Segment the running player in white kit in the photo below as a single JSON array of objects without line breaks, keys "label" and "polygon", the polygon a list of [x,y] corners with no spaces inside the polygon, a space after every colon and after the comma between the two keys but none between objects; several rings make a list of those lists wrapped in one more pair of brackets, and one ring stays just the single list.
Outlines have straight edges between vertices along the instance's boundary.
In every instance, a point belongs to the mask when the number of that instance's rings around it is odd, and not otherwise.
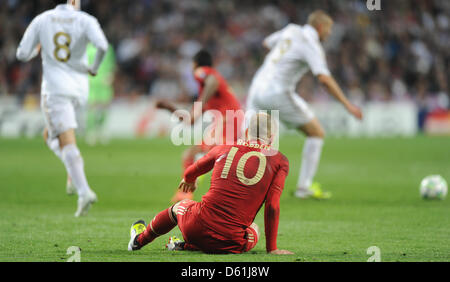
[{"label": "running player in white kit", "polygon": [[[80,11],[80,0],[54,0],[58,5],[53,9],[38,15],[27,28],[18,48],[16,56],[20,60],[26,62],[37,56],[41,52],[43,71],[41,90],[41,108],[44,115],[46,127],[44,136],[50,148],[61,160],[64,164],[72,185],[68,185],[68,194],[72,193],[71,187],[75,188],[78,195],[78,205],[75,217],[86,215],[91,205],[97,201],[97,195],[90,189],[85,175],[83,159],[76,144],[75,131],[77,127],[77,114],[86,103],[89,91],[88,74],[95,76],[108,47],[108,42],[96,18]],[[92,66],[88,66],[86,52],[86,46],[90,42],[97,47],[96,59]]]},{"label": "running player in white kit", "polygon": [[362,119],[362,112],[358,107],[350,103],[337,83],[330,73],[327,65],[324,51],[321,44],[331,33],[333,21],[325,12],[318,10],[309,15],[307,24],[303,26],[291,24],[267,37],[262,44],[270,50],[263,63],[252,80],[247,101],[247,110],[257,111],[262,110],[279,110],[280,121],[290,128],[295,128],[303,132],[307,136],[303,150],[301,168],[295,196],[299,198],[313,197],[318,198],[328,198],[330,194],[322,192],[319,186],[313,186],[313,179],[319,163],[325,133],[320,123],[305,101],[295,93],[296,86],[304,74],[310,70],[333,96],[354,116],[358,119]]}]

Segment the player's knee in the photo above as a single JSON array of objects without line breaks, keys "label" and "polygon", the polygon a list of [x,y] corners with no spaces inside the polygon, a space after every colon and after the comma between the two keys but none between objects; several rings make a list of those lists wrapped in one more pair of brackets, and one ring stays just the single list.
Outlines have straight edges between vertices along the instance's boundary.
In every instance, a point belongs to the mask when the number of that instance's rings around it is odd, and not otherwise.
[{"label": "player's knee", "polygon": [[47,142],[48,138],[48,131],[46,127],[43,132],[43,135],[42,136],[45,142]]},{"label": "player's knee", "polygon": [[178,209],[179,204],[180,206],[181,201],[178,202],[172,206],[172,207],[171,211],[173,216],[176,217],[176,216]]},{"label": "player's knee", "polygon": [[183,201],[184,201],[186,200],[182,200],[173,205],[171,211],[174,218],[177,218],[178,208]]},{"label": "player's knee", "polygon": [[69,144],[69,145],[64,146],[61,151],[62,152],[62,156],[65,161],[71,162],[75,162],[81,160],[81,155],[79,150],[77,146],[73,144]]},{"label": "player's knee", "polygon": [[320,128],[317,133],[317,136],[315,137],[319,138],[324,139],[326,134],[323,128]]},{"label": "player's knee", "polygon": [[305,132],[305,133],[307,137],[318,138],[324,139],[325,137],[325,133],[324,129],[320,126],[317,126],[312,129]]},{"label": "player's knee", "polygon": [[260,235],[259,230],[259,226],[255,223],[253,222],[250,226],[251,228],[255,230],[257,237],[258,240],[259,238],[259,233]]},{"label": "player's knee", "polygon": [[70,129],[66,131],[60,134],[59,134],[58,138],[61,149],[62,148],[68,145],[75,145],[76,147],[76,140],[75,133],[74,129]]},{"label": "player's knee", "polygon": [[[183,200],[182,200],[174,204],[171,209],[172,214],[176,220],[177,217],[178,211],[178,209],[182,203],[185,203],[193,200],[185,199]],[[184,207],[183,207],[184,209],[186,208]]]},{"label": "player's knee", "polygon": [[309,122],[299,127],[299,130],[303,132],[307,137],[318,138],[325,138],[325,131],[316,117]]}]

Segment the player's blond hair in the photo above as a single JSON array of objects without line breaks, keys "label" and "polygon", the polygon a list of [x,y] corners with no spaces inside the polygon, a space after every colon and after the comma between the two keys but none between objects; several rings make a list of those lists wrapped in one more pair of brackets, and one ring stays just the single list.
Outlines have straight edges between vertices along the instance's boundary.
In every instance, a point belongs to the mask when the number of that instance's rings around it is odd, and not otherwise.
[{"label": "player's blond hair", "polygon": [[317,27],[322,24],[332,24],[333,22],[332,18],[324,11],[322,10],[315,10],[315,11],[311,13],[308,17],[308,24],[312,26]]},{"label": "player's blond hair", "polygon": [[255,114],[251,117],[250,122],[248,128],[248,140],[258,140],[263,141],[270,144],[274,136],[273,136],[277,130],[277,125],[276,121],[272,117],[272,116],[264,112],[260,112]]}]

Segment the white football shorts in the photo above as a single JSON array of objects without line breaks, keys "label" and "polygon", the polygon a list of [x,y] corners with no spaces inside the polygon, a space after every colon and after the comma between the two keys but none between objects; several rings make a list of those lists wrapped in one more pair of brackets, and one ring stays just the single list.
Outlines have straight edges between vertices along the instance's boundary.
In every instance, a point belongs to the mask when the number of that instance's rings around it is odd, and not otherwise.
[{"label": "white football shorts", "polygon": [[247,101],[247,110],[252,110],[257,112],[260,110],[278,110],[280,122],[282,122],[287,128],[297,128],[309,122],[316,117],[313,112],[305,101],[296,93],[273,85],[265,87],[261,87],[251,86],[249,94],[249,98]]},{"label": "white football shorts", "polygon": [[86,104],[86,100],[70,96],[54,95],[47,95],[43,94],[41,97],[41,109],[44,116],[45,123],[48,130],[49,138],[52,139],[58,137],[62,133],[70,129],[75,129],[79,126],[77,120],[80,120],[82,111]]}]

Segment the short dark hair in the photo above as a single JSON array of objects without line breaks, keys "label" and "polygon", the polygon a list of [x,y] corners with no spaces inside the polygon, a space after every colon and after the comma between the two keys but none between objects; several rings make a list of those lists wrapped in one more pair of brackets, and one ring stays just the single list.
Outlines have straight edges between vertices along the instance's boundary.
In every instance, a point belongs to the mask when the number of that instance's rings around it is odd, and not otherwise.
[{"label": "short dark hair", "polygon": [[66,4],[69,2],[66,0],[53,0],[53,3],[56,5],[62,4]]},{"label": "short dark hair", "polygon": [[198,67],[205,66],[211,67],[213,64],[212,56],[206,49],[202,49],[196,53],[193,59],[194,62]]}]

